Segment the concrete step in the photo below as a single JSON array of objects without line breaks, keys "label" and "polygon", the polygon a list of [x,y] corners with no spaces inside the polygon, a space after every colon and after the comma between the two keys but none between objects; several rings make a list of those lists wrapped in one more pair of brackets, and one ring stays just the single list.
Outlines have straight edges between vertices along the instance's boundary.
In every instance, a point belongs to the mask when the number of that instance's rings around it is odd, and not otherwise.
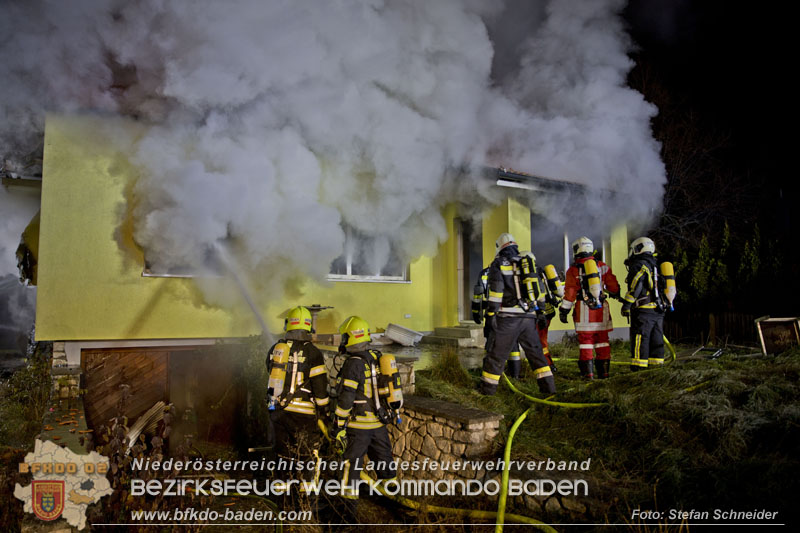
[{"label": "concrete step", "polygon": [[438,336],[462,338],[473,338],[480,334],[481,330],[475,330],[464,327],[436,327],[432,335]]},{"label": "concrete step", "polygon": [[458,337],[434,335],[426,335],[419,341],[423,344],[428,344],[443,345],[457,347],[475,347],[480,345],[471,337]]}]

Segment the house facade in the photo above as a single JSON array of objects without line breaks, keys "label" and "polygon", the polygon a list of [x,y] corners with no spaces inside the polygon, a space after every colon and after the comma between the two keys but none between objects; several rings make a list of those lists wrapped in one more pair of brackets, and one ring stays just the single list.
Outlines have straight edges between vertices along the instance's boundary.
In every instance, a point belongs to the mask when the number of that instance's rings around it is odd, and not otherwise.
[{"label": "house facade", "polygon": [[[120,372],[126,360],[138,361],[126,377],[133,380],[142,364],[141,354],[154,353],[151,378],[163,381],[143,406],[169,389],[168,377],[158,377],[166,372],[170,352],[184,353],[213,344],[219,339],[243,337],[259,333],[261,328],[244,301],[231,309],[207,305],[194,279],[146,274],[144,253],[134,242],[128,202],[137,170],[119,159],[112,146],[98,134],[98,117],[76,116],[49,116],[46,124],[38,260],[36,339],[54,341],[68,364],[82,365],[89,389],[93,364]],[[536,216],[515,197],[513,186],[504,200],[485,213],[478,227],[461,219],[455,204],[443,209],[449,236],[434,256],[421,256],[410,263],[400,275],[358,277],[344,264],[324,285],[308,279],[298,290],[301,295],[290,300],[256,302],[271,332],[281,332],[285,310],[296,305],[331,306],[318,314],[316,327],[319,333],[333,333],[346,316],[358,313],[375,328],[392,323],[423,332],[469,320],[472,289],[480,269],[491,262],[495,253],[495,240],[501,232],[511,232],[524,250],[530,242],[541,263],[552,262],[562,271],[569,256],[564,246],[579,235],[549,235],[551,242],[562,242],[559,257],[543,257],[537,250]],[[625,271],[623,261],[627,254],[627,234],[624,225],[601,237],[604,259],[619,276]],[[619,313],[620,304],[612,301],[612,315],[618,327],[626,323]],[[554,335],[573,328],[556,320],[551,324]],[[98,420],[109,413],[96,413]]]}]

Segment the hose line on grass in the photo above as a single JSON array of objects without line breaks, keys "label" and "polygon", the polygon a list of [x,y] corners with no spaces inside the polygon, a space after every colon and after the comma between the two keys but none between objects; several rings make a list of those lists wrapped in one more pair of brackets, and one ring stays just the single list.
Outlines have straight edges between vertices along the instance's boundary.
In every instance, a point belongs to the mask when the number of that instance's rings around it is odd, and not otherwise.
[{"label": "hose line on grass", "polygon": [[665,335],[664,334],[663,338],[665,345],[670,353],[671,355],[671,361],[675,361],[677,357],[676,352],[674,348],[669,341]]},{"label": "hose line on grass", "polygon": [[696,385],[683,389],[684,392],[692,392],[696,390],[698,390],[707,386],[710,385],[712,380],[707,380]]},{"label": "hose line on grass", "polygon": [[517,389],[505,374],[502,374],[507,384],[512,391],[520,395],[533,402],[558,407],[572,408],[574,409],[598,407],[609,405],[605,403],[580,403],[558,402],[541,399],[528,395]]},{"label": "hose line on grass", "polygon": [[510,429],[507,442],[505,447],[503,459],[504,461],[504,467],[501,480],[501,491],[499,496],[497,517],[495,533],[502,533],[504,521],[507,498],[507,489],[509,481],[510,467],[509,469],[511,446],[512,440],[518,428],[527,416],[529,412],[533,410],[533,405],[519,416]]},{"label": "hose line on grass", "polygon": [[[427,504],[415,501],[402,496],[388,494],[381,485],[370,477],[362,469],[360,477],[372,487],[386,497],[404,506],[412,509],[466,517],[480,519],[497,519],[498,513],[493,511],[489,511],[469,509],[451,508]],[[527,524],[549,533],[558,533],[553,528],[544,523],[522,515],[512,514],[507,514],[508,518],[522,524]]]}]

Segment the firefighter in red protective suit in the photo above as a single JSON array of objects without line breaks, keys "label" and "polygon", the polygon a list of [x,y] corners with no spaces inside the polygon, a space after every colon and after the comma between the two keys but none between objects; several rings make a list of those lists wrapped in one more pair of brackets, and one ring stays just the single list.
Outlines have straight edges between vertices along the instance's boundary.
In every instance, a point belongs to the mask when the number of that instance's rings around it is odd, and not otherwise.
[{"label": "firefighter in red protective suit", "polygon": [[542,345],[543,353],[553,373],[557,372],[557,368],[553,361],[549,350],[548,335],[549,326],[564,295],[564,283],[553,265],[547,265],[544,269],[540,269],[539,276],[543,283],[543,290],[539,300],[539,306],[544,309],[545,316],[546,320],[537,323],[540,341]]},{"label": "firefighter in red protective suit", "polygon": [[[608,378],[610,368],[610,356],[609,333],[613,328],[606,292],[612,297],[619,299],[620,295],[619,283],[609,267],[604,262],[595,259],[593,242],[588,237],[581,237],[572,243],[573,257],[574,261],[566,273],[564,298],[559,309],[559,319],[566,324],[569,311],[574,308],[573,317],[580,347],[579,366],[581,376],[587,379],[594,379],[596,365],[598,378]],[[593,356],[596,352],[596,362]]]}]

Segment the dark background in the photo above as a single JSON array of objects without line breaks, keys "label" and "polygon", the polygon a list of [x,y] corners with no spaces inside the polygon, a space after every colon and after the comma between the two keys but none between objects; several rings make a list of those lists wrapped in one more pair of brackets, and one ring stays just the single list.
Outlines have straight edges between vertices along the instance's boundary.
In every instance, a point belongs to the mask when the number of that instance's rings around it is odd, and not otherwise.
[{"label": "dark background", "polygon": [[660,108],[653,122],[654,135],[660,142],[669,180],[664,191],[664,211],[648,233],[655,240],[661,257],[673,261],[677,269],[679,297],[676,313],[668,318],[674,335],[696,338],[705,335],[735,341],[752,341],[754,330],[740,327],[756,316],[798,316],[793,287],[798,277],[798,220],[793,192],[796,173],[790,158],[796,151],[794,88],[791,81],[797,62],[790,44],[794,35],[787,3],[744,3],[720,1],[631,0],[623,13],[638,49],[631,56],[637,65],[629,75],[629,84]]}]

